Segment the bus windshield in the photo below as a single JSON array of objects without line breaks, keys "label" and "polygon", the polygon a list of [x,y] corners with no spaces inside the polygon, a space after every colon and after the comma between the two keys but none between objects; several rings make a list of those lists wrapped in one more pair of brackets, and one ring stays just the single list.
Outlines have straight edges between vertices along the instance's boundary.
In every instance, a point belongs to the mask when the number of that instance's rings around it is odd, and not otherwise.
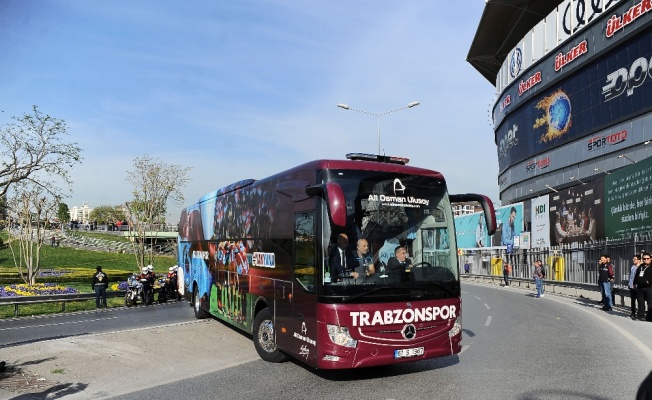
[{"label": "bus windshield", "polygon": [[335,183],[341,187],[345,198],[346,228],[331,224],[326,206],[322,207],[322,250],[324,255],[318,292],[322,302],[371,302],[460,297],[459,275],[452,212],[444,180],[432,177],[372,171],[330,170],[324,172],[323,181]]}]

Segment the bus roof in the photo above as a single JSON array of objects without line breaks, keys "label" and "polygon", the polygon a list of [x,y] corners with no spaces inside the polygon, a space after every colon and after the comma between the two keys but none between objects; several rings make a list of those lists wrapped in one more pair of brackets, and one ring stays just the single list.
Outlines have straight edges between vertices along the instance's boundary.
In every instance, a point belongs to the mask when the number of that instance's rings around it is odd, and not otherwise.
[{"label": "bus roof", "polygon": [[300,171],[307,170],[319,170],[334,169],[351,170],[374,171],[394,173],[411,174],[430,177],[445,181],[443,175],[439,172],[427,169],[389,162],[382,162],[359,160],[334,160],[322,159],[308,162],[270,176],[259,180],[249,179],[245,179],[228,185],[224,187],[211,192],[201,197],[197,203],[201,203],[208,200],[241,188],[246,187],[258,182],[264,182],[271,180]]}]

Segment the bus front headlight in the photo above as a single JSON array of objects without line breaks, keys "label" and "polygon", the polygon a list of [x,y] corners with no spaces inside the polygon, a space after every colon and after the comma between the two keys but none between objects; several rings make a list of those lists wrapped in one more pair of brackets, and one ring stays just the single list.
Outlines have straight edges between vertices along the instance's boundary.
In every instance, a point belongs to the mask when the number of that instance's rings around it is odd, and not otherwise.
[{"label": "bus front headlight", "polygon": [[350,334],[348,328],[335,325],[327,324],[327,328],[328,332],[330,338],[333,343],[341,346],[354,348],[357,347],[357,340],[353,339]]},{"label": "bus front headlight", "polygon": [[456,335],[461,332],[462,326],[462,321],[461,316],[458,316],[455,321],[453,326],[449,332],[449,337],[452,337]]}]

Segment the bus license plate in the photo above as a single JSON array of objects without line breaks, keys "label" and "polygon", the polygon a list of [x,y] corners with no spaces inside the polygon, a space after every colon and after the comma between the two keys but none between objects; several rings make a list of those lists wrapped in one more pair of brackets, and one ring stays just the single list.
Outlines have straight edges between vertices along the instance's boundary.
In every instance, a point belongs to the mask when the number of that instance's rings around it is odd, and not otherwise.
[{"label": "bus license plate", "polygon": [[411,357],[422,356],[424,353],[424,347],[419,347],[417,348],[403,349],[395,350],[395,358],[400,358]]}]

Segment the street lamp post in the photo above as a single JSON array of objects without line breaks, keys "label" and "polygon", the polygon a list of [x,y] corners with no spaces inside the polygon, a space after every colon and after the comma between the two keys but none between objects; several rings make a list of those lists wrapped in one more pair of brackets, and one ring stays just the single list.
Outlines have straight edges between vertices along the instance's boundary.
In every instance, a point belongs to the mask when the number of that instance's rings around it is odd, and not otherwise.
[{"label": "street lamp post", "polygon": [[549,185],[547,184],[545,184],[545,187],[551,190],[556,193],[558,193],[558,190],[557,190]]},{"label": "street lamp post", "polygon": [[400,108],[388,111],[381,113],[374,113],[349,107],[347,104],[337,104],[337,107],[341,108],[345,110],[351,110],[366,114],[372,115],[377,117],[378,142],[378,155],[380,155],[380,117],[387,114],[414,107],[419,105],[421,103],[418,101],[413,101],[405,106]]},{"label": "street lamp post", "polygon": [[617,158],[624,158],[631,162],[631,163],[635,163],[637,162],[633,160],[626,155],[624,154],[620,154],[622,155],[618,155]]},{"label": "street lamp post", "polygon": [[600,171],[605,173],[605,174],[609,175],[611,174],[610,172],[605,170],[601,170],[599,167],[595,167],[594,170],[596,172],[600,172]]}]

